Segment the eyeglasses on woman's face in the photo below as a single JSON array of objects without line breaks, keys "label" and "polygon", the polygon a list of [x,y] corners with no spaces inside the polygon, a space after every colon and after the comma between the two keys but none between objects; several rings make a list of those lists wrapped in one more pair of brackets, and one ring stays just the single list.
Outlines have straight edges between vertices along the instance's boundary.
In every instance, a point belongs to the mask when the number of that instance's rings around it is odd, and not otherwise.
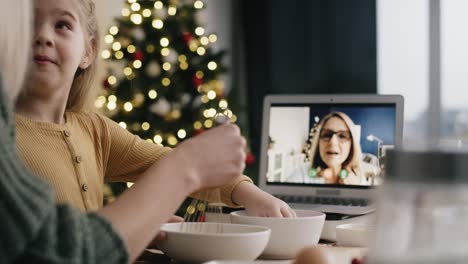
[{"label": "eyeglasses on woman's face", "polygon": [[344,143],[342,142],[347,142],[351,140],[351,134],[349,130],[343,130],[335,131],[328,129],[322,129],[322,131],[320,133],[320,139],[326,142],[329,142],[336,133],[337,139],[338,137],[339,142]]}]

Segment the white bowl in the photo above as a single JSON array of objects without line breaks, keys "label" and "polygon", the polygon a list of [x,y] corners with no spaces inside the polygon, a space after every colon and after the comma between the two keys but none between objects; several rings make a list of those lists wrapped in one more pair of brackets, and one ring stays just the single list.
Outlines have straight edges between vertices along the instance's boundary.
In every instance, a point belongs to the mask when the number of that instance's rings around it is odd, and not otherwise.
[{"label": "white bowl", "polygon": [[231,221],[235,224],[245,224],[265,226],[271,229],[271,237],[269,242],[262,254],[262,258],[275,259],[287,259],[292,258],[304,247],[313,245],[317,245],[321,234],[325,219],[325,214],[320,212],[308,210],[295,210],[298,217],[296,218],[268,217],[255,217],[247,216],[245,211],[236,211],[231,213]]},{"label": "white bowl", "polygon": [[159,243],[160,249],[168,256],[178,261],[191,262],[203,262],[213,260],[253,260],[258,257],[267,245],[271,233],[269,228],[258,226],[219,223],[170,223],[162,225],[161,230],[167,233],[167,239]]},{"label": "white bowl", "polygon": [[339,246],[362,247],[368,246],[369,230],[369,225],[363,224],[343,224],[336,227],[336,233],[337,243]]}]

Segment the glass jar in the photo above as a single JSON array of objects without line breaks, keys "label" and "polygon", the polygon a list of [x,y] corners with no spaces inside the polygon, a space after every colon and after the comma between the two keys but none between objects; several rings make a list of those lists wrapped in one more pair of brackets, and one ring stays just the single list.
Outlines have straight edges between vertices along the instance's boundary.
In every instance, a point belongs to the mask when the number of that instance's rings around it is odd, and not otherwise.
[{"label": "glass jar", "polygon": [[377,210],[375,230],[369,253],[369,263],[383,263],[387,264],[400,263],[426,263],[467,263],[468,259],[468,154],[460,152],[432,151],[410,151],[392,150],[387,154],[386,173],[385,182],[380,191]]}]

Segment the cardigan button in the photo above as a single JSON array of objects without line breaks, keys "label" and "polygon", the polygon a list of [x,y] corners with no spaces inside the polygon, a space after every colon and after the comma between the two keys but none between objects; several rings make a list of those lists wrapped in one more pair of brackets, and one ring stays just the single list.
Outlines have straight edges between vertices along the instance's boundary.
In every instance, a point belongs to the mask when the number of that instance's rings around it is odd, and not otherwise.
[{"label": "cardigan button", "polygon": [[82,162],[82,157],[80,156],[76,156],[75,158],[75,162],[78,164]]},{"label": "cardigan button", "polygon": [[71,132],[68,130],[64,130],[64,134],[66,137],[70,137],[71,136]]},{"label": "cardigan button", "polygon": [[87,192],[88,188],[88,185],[87,184],[83,184],[82,186],[82,190],[85,192]]}]

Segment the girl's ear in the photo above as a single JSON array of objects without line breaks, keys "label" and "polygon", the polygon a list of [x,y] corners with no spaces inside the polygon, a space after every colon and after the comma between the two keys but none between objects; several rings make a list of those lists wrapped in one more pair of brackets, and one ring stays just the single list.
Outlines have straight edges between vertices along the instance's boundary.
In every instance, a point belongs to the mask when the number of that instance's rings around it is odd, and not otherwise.
[{"label": "girl's ear", "polygon": [[80,63],[79,67],[83,70],[87,69],[92,63],[95,59],[97,48],[97,43],[95,38],[93,36],[89,41],[89,46],[88,44],[84,55]]}]

